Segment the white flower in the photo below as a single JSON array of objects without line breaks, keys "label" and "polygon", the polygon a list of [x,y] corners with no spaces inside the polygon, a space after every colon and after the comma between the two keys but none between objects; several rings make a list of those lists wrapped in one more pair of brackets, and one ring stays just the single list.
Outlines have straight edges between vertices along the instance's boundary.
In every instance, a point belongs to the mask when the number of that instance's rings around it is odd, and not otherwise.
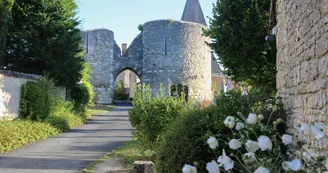
[{"label": "white flower", "polygon": [[304,159],[308,160],[308,161],[312,159],[310,158],[312,158],[310,154],[306,152],[302,152],[304,153],[302,154]]},{"label": "white flower", "polygon": [[209,173],[220,173],[219,166],[217,163],[218,162],[213,161],[211,162],[210,162],[206,164],[206,168],[208,172]]},{"label": "white flower", "polygon": [[236,125],[235,129],[239,131],[240,130],[244,128],[246,126],[242,123],[238,122]]},{"label": "white flower", "polygon": [[258,115],[258,120],[260,121],[264,119],[264,117],[261,113],[261,115]]},{"label": "white flower", "polygon": [[218,142],[216,138],[215,137],[212,137],[208,138],[207,142],[210,148],[212,149],[216,149],[218,146]]},{"label": "white flower", "polygon": [[246,144],[245,144],[247,151],[255,153],[260,147],[259,146],[258,142],[250,140],[247,140]]},{"label": "white flower", "polygon": [[230,116],[228,116],[228,118],[227,116],[224,122],[224,123],[227,127],[232,128],[235,126],[236,122],[234,117]]},{"label": "white flower", "polygon": [[251,163],[256,161],[256,157],[254,153],[253,152],[249,152],[249,153],[244,154],[243,158],[246,163]]},{"label": "white flower", "polygon": [[283,162],[282,167],[283,165],[283,169],[287,171],[290,170],[294,171],[298,171],[302,168],[302,164],[301,160],[297,159],[292,160],[291,162],[287,161]]},{"label": "white flower", "polygon": [[287,134],[284,134],[282,137],[282,141],[285,145],[292,144],[292,136]]},{"label": "white flower", "polygon": [[219,166],[221,167],[223,166],[225,170],[226,171],[230,170],[234,167],[234,163],[231,159],[230,157],[226,156],[226,153],[224,149],[223,148],[222,156],[219,157],[217,161],[219,164],[220,162]]},{"label": "white flower", "polygon": [[324,137],[324,133],[321,131],[323,130],[314,125],[312,125],[311,128],[312,135],[314,135],[314,137],[318,140],[322,139]]},{"label": "white flower", "polygon": [[232,139],[231,141],[230,139],[229,146],[230,148],[234,150],[235,150],[241,147],[242,146],[240,141],[236,139]]},{"label": "white flower", "polygon": [[254,173],[270,173],[270,172],[267,168],[263,167],[259,167]]},{"label": "white flower", "polygon": [[305,132],[303,133],[308,136],[311,136],[311,126],[309,124],[303,123],[301,125],[301,130]]},{"label": "white flower", "polygon": [[268,150],[272,150],[272,143],[269,137],[265,136],[264,137],[263,135],[259,137],[258,140],[259,147],[260,147],[262,151]]},{"label": "white flower", "polygon": [[253,113],[250,113],[248,116],[247,120],[245,121],[249,124],[256,124],[257,120],[257,115]]},{"label": "white flower", "polygon": [[323,129],[325,126],[323,123],[319,122],[315,122],[314,125],[316,127],[319,129]]},{"label": "white flower", "polygon": [[185,164],[182,170],[183,173],[197,173],[197,171],[195,167],[187,164]]},{"label": "white flower", "polygon": [[290,166],[289,166],[291,170],[295,171],[299,171],[302,167],[302,163],[301,160],[297,159],[295,159],[291,161]]}]

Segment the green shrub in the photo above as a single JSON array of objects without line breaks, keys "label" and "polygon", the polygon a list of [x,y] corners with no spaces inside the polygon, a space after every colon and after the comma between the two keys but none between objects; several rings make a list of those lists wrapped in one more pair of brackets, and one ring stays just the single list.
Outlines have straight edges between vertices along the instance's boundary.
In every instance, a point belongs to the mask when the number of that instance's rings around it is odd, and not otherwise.
[{"label": "green shrub", "polygon": [[38,140],[47,138],[47,137],[56,135],[58,132],[58,130],[50,125],[46,123],[27,121],[19,120],[15,120],[17,121],[0,121],[0,153],[6,152],[15,149],[24,145]]},{"label": "green shrub", "polygon": [[148,149],[156,150],[156,147],[161,140],[163,132],[165,132],[170,126],[170,124],[186,110],[191,107],[191,103],[188,103],[183,99],[171,97],[168,97],[164,94],[163,87],[160,92],[156,97],[152,97],[152,94],[150,90],[149,86],[143,86],[142,90],[139,89],[134,98],[133,103],[134,107],[129,112],[129,119],[132,125],[136,130],[134,135],[135,135],[143,148]]},{"label": "green shrub", "polygon": [[167,131],[163,137],[163,139],[157,151],[156,156],[156,169],[157,173],[172,173],[181,172],[183,165],[188,163],[192,165],[194,162],[198,162],[200,167],[204,168],[207,162],[212,160],[215,156],[209,148],[206,142],[207,138],[212,134],[222,134],[220,138],[226,138],[230,133],[229,129],[228,129],[221,123],[225,117],[220,115],[216,106],[211,106],[207,108],[202,110],[197,110],[191,111],[187,113],[189,115],[179,117],[173,124],[171,129]]},{"label": "green shrub", "polygon": [[95,95],[94,90],[93,92],[93,87],[90,81],[90,78],[91,68],[88,63],[85,62],[83,65],[83,69],[81,73],[82,75],[82,80],[81,78],[82,83],[87,90],[89,94],[89,100],[88,104],[89,106],[93,106],[93,99]]},{"label": "green shrub", "polygon": [[114,89],[114,99],[117,100],[127,100],[129,96],[130,95],[126,94],[125,90],[124,83],[123,81],[118,81],[118,82]]},{"label": "green shrub", "polygon": [[138,30],[141,32],[143,32],[143,25],[141,24],[138,25]]},{"label": "green shrub", "polygon": [[20,113],[20,118],[29,119],[35,121],[43,121],[49,123],[60,131],[66,131],[70,129],[79,125],[83,124],[88,114],[86,107],[90,101],[90,93],[88,88],[81,84],[78,85],[75,90],[75,99],[79,101],[78,104],[78,108],[76,107],[77,103],[70,102],[66,102],[60,98],[59,91],[53,82],[46,77],[36,82],[28,82],[22,86],[21,90]]},{"label": "green shrub", "polygon": [[41,87],[38,83],[32,82],[27,82],[26,84],[22,86],[21,90],[20,109],[20,117],[23,118],[27,118],[35,121],[39,120],[43,120],[47,118],[49,116],[50,112],[50,108],[51,104],[50,97],[48,94],[46,89]]},{"label": "green shrub", "polygon": [[71,91],[71,96],[75,103],[75,106],[76,110],[82,110],[85,106],[89,104],[90,100],[90,94],[88,89],[85,85],[81,84],[76,84],[76,85]]},{"label": "green shrub", "polygon": [[47,123],[51,125],[57,129],[61,132],[62,132],[66,131],[70,129],[70,127],[66,119],[63,118],[59,116],[50,116],[44,121]]},{"label": "green shrub", "polygon": [[68,131],[68,130],[84,123],[85,119],[84,117],[78,114],[74,111],[74,104],[71,102],[67,102],[59,100],[52,106],[51,113],[51,115],[44,121],[46,122],[57,128],[58,130],[62,132],[64,131]]},{"label": "green shrub", "polygon": [[[252,112],[260,112],[264,115],[269,115],[272,113],[271,117],[274,117],[274,119],[283,118],[284,120],[286,116],[284,110],[280,101],[273,96],[260,91],[256,89],[251,89],[247,94],[243,94],[242,90],[232,90],[226,93],[222,93],[216,97],[215,101],[219,112],[226,116],[232,116],[236,117],[238,113],[245,116]],[[265,122],[270,117],[264,117]],[[276,111],[271,111],[274,109]]]},{"label": "green shrub", "polygon": [[[242,94],[242,92],[233,90],[225,94],[218,96],[216,100],[216,104],[202,110],[196,110],[187,112],[175,121],[170,130],[164,135],[160,145],[159,146],[156,159],[156,169],[158,173],[166,173],[181,172],[182,167],[186,164],[195,165],[201,173],[205,171],[206,164],[214,159],[212,158],[217,158],[206,142],[209,136],[214,136],[218,139],[220,139],[220,144],[216,151],[221,151],[228,146],[228,145],[221,141],[229,141],[232,137],[231,129],[225,127],[223,122],[227,116],[232,116],[244,121],[249,113],[263,114],[265,121],[273,122],[279,118],[286,118],[281,104],[277,103],[277,100],[270,96],[266,96],[261,94],[255,90],[250,91],[248,94]],[[282,131],[284,131],[284,125],[278,128]]]}]

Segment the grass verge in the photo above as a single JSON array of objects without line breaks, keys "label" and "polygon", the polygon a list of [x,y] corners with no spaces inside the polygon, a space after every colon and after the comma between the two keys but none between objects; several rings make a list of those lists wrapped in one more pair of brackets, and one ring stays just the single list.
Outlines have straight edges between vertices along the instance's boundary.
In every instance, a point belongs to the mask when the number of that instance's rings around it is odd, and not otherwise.
[{"label": "grass verge", "polygon": [[144,151],[139,148],[141,148],[136,139],[132,139],[119,147],[115,149],[111,152],[105,155],[101,158],[97,160],[92,163],[86,168],[82,170],[82,173],[92,173],[94,168],[97,164],[103,163],[103,162],[111,157],[118,157],[122,158],[123,163],[126,167],[127,169],[131,169],[134,162],[138,160],[139,161],[154,161],[153,152],[148,150]]}]

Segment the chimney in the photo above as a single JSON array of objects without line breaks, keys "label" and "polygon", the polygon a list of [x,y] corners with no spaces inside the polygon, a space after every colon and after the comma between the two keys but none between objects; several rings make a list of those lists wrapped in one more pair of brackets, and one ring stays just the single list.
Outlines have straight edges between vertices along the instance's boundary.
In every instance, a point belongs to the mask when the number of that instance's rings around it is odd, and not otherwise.
[{"label": "chimney", "polygon": [[125,57],[127,56],[127,45],[128,44],[124,43],[122,45],[122,56]]}]

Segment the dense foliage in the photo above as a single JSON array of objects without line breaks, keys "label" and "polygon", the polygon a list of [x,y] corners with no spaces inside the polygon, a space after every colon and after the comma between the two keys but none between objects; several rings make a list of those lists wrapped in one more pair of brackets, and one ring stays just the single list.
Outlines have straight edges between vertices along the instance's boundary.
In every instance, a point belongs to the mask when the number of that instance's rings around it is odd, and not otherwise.
[{"label": "dense foliage", "polygon": [[[42,78],[36,82],[28,82],[22,86],[21,90],[20,109],[20,118],[29,120],[46,122],[54,126],[60,131],[66,131],[76,126],[84,123],[86,116],[87,111],[85,109],[81,110],[77,110],[75,106],[76,104],[72,102],[68,102],[64,101],[60,94],[58,89],[52,81],[46,78]],[[89,100],[86,100],[84,104],[81,104],[81,107],[86,107]],[[86,90],[83,94],[80,93],[81,95],[89,93]]]},{"label": "dense foliage", "polygon": [[79,115],[75,112],[73,111],[74,109],[74,104],[71,102],[66,102],[61,100],[57,100],[51,108],[50,116],[48,116],[45,120],[45,121],[53,126],[61,132],[66,131],[79,125],[82,125],[85,121],[84,116]]},{"label": "dense foliage", "polygon": [[114,89],[114,99],[117,100],[127,100],[129,96],[126,92],[125,89],[124,82],[122,81],[118,81]]},{"label": "dense foliage", "polygon": [[183,98],[177,98],[166,96],[162,86],[159,93],[154,97],[152,97],[152,93],[149,86],[144,85],[142,89],[139,89],[135,96],[133,100],[134,107],[129,111],[129,119],[132,125],[136,130],[134,135],[140,143],[143,148],[149,149],[156,150],[157,145],[159,144],[162,138],[162,134],[165,133],[172,123],[177,117],[181,116],[183,112],[187,110],[191,107],[191,103],[186,102]]},{"label": "dense foliage", "polygon": [[254,87],[261,88],[270,93],[275,91],[276,76],[276,45],[275,41],[268,42],[264,39],[268,33],[269,14],[270,4],[270,0],[218,0],[213,10],[213,17],[210,22],[210,26],[208,31],[205,31],[205,34],[213,39],[213,43],[210,44],[211,47],[219,57],[219,61],[226,69],[225,73],[237,82],[242,81],[246,82]]},{"label": "dense foliage", "polygon": [[54,79],[57,85],[66,86],[74,86],[81,78],[81,72],[83,68],[83,63],[80,30],[78,27],[79,23],[78,19],[76,18],[77,6],[73,0],[41,0],[16,0],[12,8],[13,24],[9,33],[7,44],[7,54],[5,59],[5,63],[8,69],[29,73],[40,74],[48,73],[50,77]]},{"label": "dense foliage", "polygon": [[0,121],[0,153],[1,153],[15,149],[29,143],[34,142],[40,139],[44,139],[50,136],[56,135],[58,132],[58,130],[47,123],[37,122],[19,120],[16,120],[12,121]]},{"label": "dense foliage", "polygon": [[27,82],[26,84],[22,86],[21,90],[20,109],[20,118],[27,118],[34,121],[44,120],[45,119],[49,116],[51,107],[51,103],[50,99],[51,99],[47,91],[47,88],[43,88],[42,86],[37,83],[33,82]]},{"label": "dense foliage", "polygon": [[4,64],[5,48],[6,41],[7,39],[8,29],[11,23],[11,10],[14,0],[0,0],[0,66],[1,68]]},{"label": "dense foliage", "polygon": [[[224,121],[228,115],[244,121],[247,115],[252,112],[264,115],[264,121],[272,122],[281,117],[285,117],[282,106],[278,101],[273,98],[268,98],[264,99],[258,91],[253,91],[253,90],[246,94],[244,94],[240,91],[233,90],[227,93],[219,95],[215,104],[207,108],[200,110],[195,110],[187,112],[173,123],[172,128],[165,134],[157,152],[156,167],[158,173],[180,172],[184,164],[197,165],[199,172],[206,172],[206,163],[212,161],[215,155],[208,146],[206,142],[209,136],[213,135],[222,141],[228,141],[233,138],[232,132],[229,128],[225,126]],[[224,143],[218,146],[217,151],[221,151],[227,147]],[[284,132],[284,126],[279,126],[278,130]]]},{"label": "dense foliage", "polygon": [[[157,150],[156,157],[156,172],[161,173],[172,173],[181,172],[182,168],[184,164],[193,164],[197,161],[200,168],[204,168],[206,163],[212,159],[216,155],[212,153],[205,141],[212,133],[218,134],[222,134],[221,137],[228,137],[230,131],[226,129],[220,122],[224,120],[224,116],[220,116],[221,114],[215,106],[211,106],[207,108],[202,110],[197,110],[191,111],[186,113],[186,116],[182,116],[178,118],[173,123],[172,128],[169,129],[168,132],[163,135],[163,139]],[[210,133],[207,136],[206,133]],[[198,171],[201,173],[203,171]]]}]

